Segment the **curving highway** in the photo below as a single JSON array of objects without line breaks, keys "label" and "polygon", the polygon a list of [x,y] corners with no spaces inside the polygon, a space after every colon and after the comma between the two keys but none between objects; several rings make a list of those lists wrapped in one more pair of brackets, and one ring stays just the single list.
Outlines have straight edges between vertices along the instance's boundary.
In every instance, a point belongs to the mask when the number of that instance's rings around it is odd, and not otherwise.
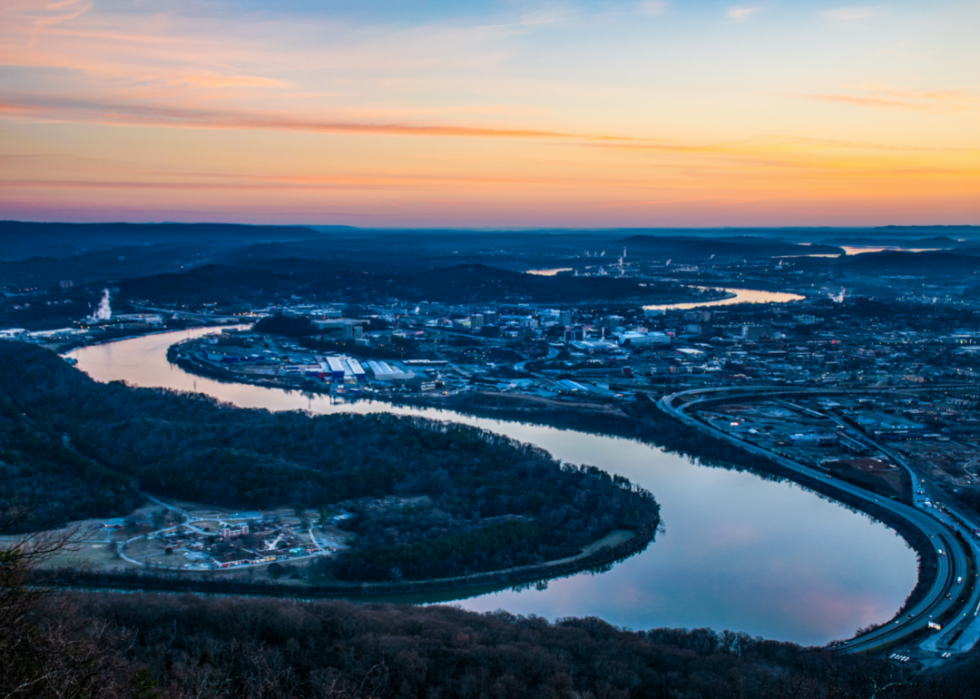
[{"label": "curving highway", "polygon": [[[860,487],[842,481],[716,428],[687,413],[687,409],[708,399],[734,393],[741,399],[770,398],[785,395],[843,393],[840,389],[832,390],[810,389],[786,391],[766,386],[749,387],[692,389],[665,396],[657,403],[660,409],[688,425],[745,450],[765,457],[785,468],[820,484],[820,490],[830,493],[847,493],[851,498],[887,511],[922,533],[935,547],[937,555],[936,575],[925,597],[901,617],[893,619],[877,628],[842,644],[840,649],[855,652],[902,644],[914,636],[918,650],[938,663],[944,650],[963,652],[971,647],[980,635],[980,585],[975,585],[968,600],[959,599],[968,570],[967,553],[951,529],[964,535],[975,561],[980,553],[974,537],[968,532],[970,518],[956,511],[963,524],[939,510],[934,514],[875,494]],[[875,443],[874,447],[884,452],[911,474],[914,494],[916,484],[922,481],[902,459]],[[929,628],[930,620],[943,618],[942,630]],[[959,645],[951,646],[954,635]]]}]

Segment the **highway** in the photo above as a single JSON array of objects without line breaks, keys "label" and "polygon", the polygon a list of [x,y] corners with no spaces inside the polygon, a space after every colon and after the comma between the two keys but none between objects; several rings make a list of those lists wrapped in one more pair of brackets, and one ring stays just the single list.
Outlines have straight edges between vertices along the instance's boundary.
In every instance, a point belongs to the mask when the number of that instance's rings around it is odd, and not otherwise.
[{"label": "highway", "polygon": [[533,360],[526,360],[516,364],[512,367],[517,371],[525,371],[526,364],[532,361],[548,361],[558,356],[559,352],[556,348],[549,346],[548,353],[545,357]]},{"label": "highway", "polygon": [[[943,502],[941,498],[946,496],[915,472],[899,454],[882,445],[877,445],[880,450],[894,461],[907,470],[911,477],[913,496],[918,504],[924,503],[929,497],[936,506],[932,508],[933,516],[954,532],[958,532],[970,548],[974,561],[980,561],[980,544],[971,530],[980,528],[975,515],[967,513],[951,500]],[[980,638],[980,620],[977,615],[980,610],[980,584],[975,584],[969,598],[963,606],[959,616],[945,624],[941,633],[935,634],[922,646],[925,650],[938,653],[944,650],[960,653],[970,650]],[[966,572],[962,577],[963,583],[955,582],[954,587],[967,583]],[[927,492],[932,491],[931,495],[917,496],[919,490]],[[978,581],[974,572],[974,583]]]},{"label": "highway", "polygon": [[[943,518],[875,494],[860,487],[832,478],[828,475],[715,428],[688,414],[686,409],[708,399],[732,393],[743,399],[754,397],[774,398],[778,395],[809,393],[842,393],[838,390],[808,389],[776,390],[768,386],[754,387],[695,389],[664,396],[658,403],[660,409],[688,425],[751,452],[767,457],[785,468],[822,484],[820,489],[829,493],[846,493],[853,499],[877,506],[919,530],[934,546],[937,552],[937,573],[926,595],[902,617],[893,619],[877,628],[843,644],[841,648],[853,652],[869,650],[892,644],[899,644],[909,637],[926,629],[931,619],[947,614],[956,614],[947,627],[938,632],[933,631],[915,645],[926,655],[940,655],[943,651],[966,652],[980,635],[980,621],[973,623],[980,605],[980,586],[976,587],[965,604],[956,597],[962,586],[956,579],[965,580],[968,568],[966,553]],[[913,486],[923,481],[902,460],[890,452],[884,452],[912,474]],[[947,645],[961,624],[965,628],[955,648]],[[975,557],[978,552],[972,536],[967,532],[967,539]],[[954,523],[954,528],[965,529]]]}]

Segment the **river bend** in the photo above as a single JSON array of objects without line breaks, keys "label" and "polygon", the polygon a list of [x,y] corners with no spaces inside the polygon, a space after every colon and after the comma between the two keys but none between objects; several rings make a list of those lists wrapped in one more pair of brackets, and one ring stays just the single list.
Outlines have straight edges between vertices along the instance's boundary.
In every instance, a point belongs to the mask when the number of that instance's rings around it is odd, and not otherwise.
[{"label": "river bend", "polygon": [[123,380],[131,385],[203,392],[236,406],[327,413],[342,411],[411,414],[474,425],[541,446],[565,462],[591,464],[622,475],[650,490],[660,503],[665,531],[644,551],[600,574],[584,573],[548,582],[547,589],[476,591],[461,599],[437,595],[413,599],[419,602],[448,602],[479,612],[507,609],[511,613],[555,618],[567,616],[596,616],[616,625],[636,629],[674,627],[727,629],[805,644],[819,644],[852,636],[857,628],[892,618],[916,583],[916,554],[892,529],[788,482],[774,483],[749,474],[699,466],[686,459],[634,441],[545,427],[477,418],[446,411],[412,409],[374,402],[334,403],[329,397],[240,384],[227,384],[191,375],[166,361],[166,351],[170,344],[211,331],[191,330],[142,337],[75,350],[78,366],[99,381]]}]

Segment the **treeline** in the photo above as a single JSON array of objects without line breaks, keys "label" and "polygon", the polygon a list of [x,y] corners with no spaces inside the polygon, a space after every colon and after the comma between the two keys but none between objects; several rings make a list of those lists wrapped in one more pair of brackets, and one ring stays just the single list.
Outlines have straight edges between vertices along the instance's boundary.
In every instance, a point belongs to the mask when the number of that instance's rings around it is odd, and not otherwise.
[{"label": "treeline", "polygon": [[327,336],[316,336],[314,337],[301,337],[297,341],[301,346],[314,352],[346,354],[358,358],[383,360],[387,359],[402,360],[421,356],[416,343],[397,337],[393,337],[387,346],[370,346],[359,344],[353,340]]},{"label": "treeline", "polygon": [[[79,321],[92,314],[97,307],[103,294],[103,289],[98,287],[83,288],[43,290],[31,295],[17,296],[0,294],[0,327],[11,328],[23,328],[31,331],[75,327]],[[113,310],[117,313],[133,313],[132,307],[113,299]],[[4,276],[4,267],[19,263],[0,263],[0,279],[9,284],[9,278]]]},{"label": "treeline", "polygon": [[445,398],[432,398],[412,396],[398,396],[399,402],[451,410],[499,419],[530,422],[590,433],[617,436],[646,442],[673,452],[696,458],[706,465],[753,470],[762,473],[772,471],[774,464],[767,458],[751,453],[723,440],[714,438],[667,415],[658,409],[653,401],[642,394],[633,402],[617,404],[618,413],[586,410],[571,402],[567,407],[550,404],[531,403],[511,396],[468,392]]},{"label": "treeline", "polygon": [[[651,493],[595,468],[563,465],[539,448],[464,425],[387,414],[311,416],[301,412],[274,413],[234,408],[202,395],[97,383],[47,350],[19,343],[0,342],[0,398],[10,405],[3,414],[3,435],[17,435],[32,430],[47,437],[53,454],[39,465],[23,445],[8,452],[4,467],[20,474],[17,488],[0,485],[0,510],[16,506],[66,508],[74,517],[118,515],[130,511],[138,487],[163,496],[239,509],[346,507],[356,515],[346,525],[357,535],[359,555],[377,547],[424,546],[418,552],[403,554],[410,562],[399,575],[422,578],[466,574],[563,557],[620,528],[635,531],[644,542],[652,539],[659,520],[659,508]],[[500,521],[494,518],[519,518],[541,531],[475,557],[468,546],[440,548],[448,558],[434,561],[424,543],[457,534],[475,533]],[[337,572],[348,580],[396,580],[400,573],[377,564],[373,558],[339,557]],[[414,498],[412,507],[381,498]],[[473,534],[479,540],[490,540],[492,534]]]},{"label": "treeline", "polygon": [[[405,697],[497,697],[703,699],[750,697],[757,699],[967,699],[980,691],[980,665],[977,654],[954,664],[950,671],[925,673],[866,654],[847,655],[708,628],[635,631],[619,629],[593,617],[548,620],[499,612],[478,614],[451,607],[426,607],[182,595],[56,592],[35,577],[47,559],[71,545],[63,536],[33,537],[31,547],[0,548],[0,694],[5,697],[103,699],[188,699],[195,697],[254,699]],[[7,533],[10,519],[0,522],[0,532]]]},{"label": "treeline", "polygon": [[55,588],[128,590],[146,592],[192,592],[202,594],[237,595],[284,597],[295,594],[305,599],[364,599],[376,596],[402,595],[435,592],[464,591],[476,588],[500,590],[509,589],[525,589],[542,581],[568,577],[587,571],[594,574],[606,572],[614,565],[645,549],[651,542],[640,533],[621,542],[596,548],[589,553],[565,559],[524,566],[509,567],[452,577],[421,579],[390,579],[376,582],[339,580],[333,575],[334,567],[318,565],[326,560],[320,559],[310,566],[299,563],[269,566],[270,578],[247,576],[226,576],[180,571],[167,572],[161,569],[85,570],[60,568],[38,574],[38,580],[43,584]]},{"label": "treeline", "polygon": [[594,302],[662,303],[680,301],[709,300],[712,296],[683,285],[615,277],[577,277],[569,275],[543,276],[522,273],[479,264],[466,264],[396,273],[367,271],[360,268],[303,259],[290,258],[243,262],[232,265],[205,265],[179,273],[175,272],[123,280],[118,284],[125,299],[178,304],[191,306],[204,303],[224,305],[251,300],[267,303],[271,300],[288,300],[292,294],[301,294],[306,300],[375,303],[384,299],[398,299],[409,302],[426,301],[452,303],[494,302],[568,304]]},{"label": "treeline", "polygon": [[518,520],[491,524],[477,530],[444,535],[413,544],[400,544],[392,546],[378,546],[346,555],[337,567],[337,577],[343,579],[372,578],[376,579],[395,578],[445,578],[465,571],[528,565],[576,553],[576,549],[550,551],[536,545],[544,537],[540,526]]},{"label": "treeline", "polygon": [[0,393],[0,512],[21,504],[28,512],[19,523],[21,529],[26,530],[60,526],[69,521],[87,518],[99,513],[126,513],[137,507],[141,500],[136,480],[113,471],[71,450],[69,441],[47,424],[26,419],[7,396]]},{"label": "treeline", "polygon": [[263,318],[254,324],[252,331],[257,333],[277,335],[298,338],[316,334],[320,332],[308,316],[287,316],[277,312],[277,314]]},{"label": "treeline", "polygon": [[847,656],[727,631],[718,633],[708,629],[621,630],[595,618],[567,618],[551,623],[541,618],[516,616],[500,611],[481,615],[448,607],[360,606],[339,602],[302,603],[283,600],[97,594],[70,597],[79,617],[97,627],[100,622],[128,642],[114,652],[124,666],[117,671],[148,696],[234,698],[351,697],[628,697],[658,699],[784,699],[949,699],[975,696],[980,676],[975,660],[954,673],[921,675],[873,656]]}]

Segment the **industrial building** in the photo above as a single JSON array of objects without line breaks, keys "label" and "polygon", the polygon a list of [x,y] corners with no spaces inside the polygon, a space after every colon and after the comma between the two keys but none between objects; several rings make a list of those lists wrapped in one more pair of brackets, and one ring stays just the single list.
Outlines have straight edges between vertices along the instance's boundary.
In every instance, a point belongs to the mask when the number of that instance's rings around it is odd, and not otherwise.
[{"label": "industrial building", "polygon": [[358,361],[349,357],[325,357],[321,367],[322,372],[334,382],[360,383],[366,381],[366,373]]},{"label": "industrial building", "polygon": [[383,361],[378,361],[370,360],[367,363],[376,380],[386,381],[391,380],[406,380],[414,378],[415,374],[410,370],[393,366]]},{"label": "industrial building", "polygon": [[620,346],[641,347],[670,344],[671,337],[663,332],[655,331],[644,333],[633,331],[628,331],[614,334],[618,338]]}]

